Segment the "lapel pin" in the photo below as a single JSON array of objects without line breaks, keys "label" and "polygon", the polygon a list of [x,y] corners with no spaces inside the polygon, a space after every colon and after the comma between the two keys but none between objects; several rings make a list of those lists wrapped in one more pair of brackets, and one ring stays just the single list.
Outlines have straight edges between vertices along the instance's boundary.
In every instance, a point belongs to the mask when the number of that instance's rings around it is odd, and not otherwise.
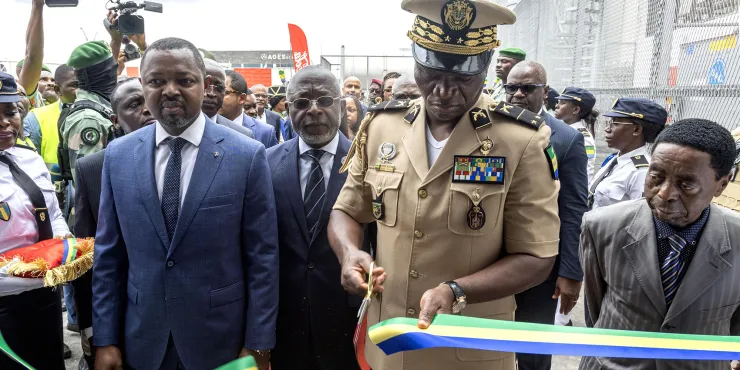
[{"label": "lapel pin", "polygon": [[220,152],[214,152],[213,155],[215,158],[218,158],[220,154],[218,153]]}]

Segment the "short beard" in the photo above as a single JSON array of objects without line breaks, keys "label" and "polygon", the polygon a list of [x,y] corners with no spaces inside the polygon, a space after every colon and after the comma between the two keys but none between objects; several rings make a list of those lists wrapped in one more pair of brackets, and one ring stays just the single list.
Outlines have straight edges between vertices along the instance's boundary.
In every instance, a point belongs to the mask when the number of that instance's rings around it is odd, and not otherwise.
[{"label": "short beard", "polygon": [[338,129],[338,126],[336,126],[331,130],[323,135],[311,135],[305,132],[302,127],[298,132],[299,136],[303,139],[306,144],[313,147],[322,146],[328,144],[334,137],[337,133]]},{"label": "short beard", "polygon": [[159,122],[165,126],[176,129],[181,129],[187,127],[197,119],[197,115],[195,118],[191,119],[184,117],[172,117],[164,118]]}]

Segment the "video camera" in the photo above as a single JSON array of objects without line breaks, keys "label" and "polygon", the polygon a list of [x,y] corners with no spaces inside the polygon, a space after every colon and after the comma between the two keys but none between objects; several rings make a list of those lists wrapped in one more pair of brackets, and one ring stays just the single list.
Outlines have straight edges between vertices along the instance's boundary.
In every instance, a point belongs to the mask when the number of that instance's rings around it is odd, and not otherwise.
[{"label": "video camera", "polygon": [[143,17],[134,14],[140,9],[153,12],[161,13],[164,11],[161,3],[145,1],[141,5],[134,1],[110,0],[110,3],[114,4],[114,6],[107,9],[120,13],[119,14],[116,24],[112,24],[106,19],[104,22],[107,29],[117,29],[121,34],[126,35],[142,34],[145,33],[144,21]]}]

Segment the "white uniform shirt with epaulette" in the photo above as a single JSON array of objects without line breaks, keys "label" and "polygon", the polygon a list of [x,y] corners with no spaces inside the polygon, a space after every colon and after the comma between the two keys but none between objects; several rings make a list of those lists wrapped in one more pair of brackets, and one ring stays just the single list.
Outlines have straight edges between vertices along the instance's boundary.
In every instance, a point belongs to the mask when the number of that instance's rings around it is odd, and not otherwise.
[{"label": "white uniform shirt with epaulette", "polygon": [[584,122],[582,120],[580,121],[569,125],[583,134],[584,138],[584,143],[588,159],[587,164],[588,183],[591,184],[594,178],[595,162],[595,140],[593,136],[589,131]]},{"label": "white uniform shirt with epaulette", "polygon": [[[598,182],[594,190],[593,187],[594,183],[590,184],[589,190],[593,189],[593,203],[592,209],[603,207],[618,203],[623,201],[639,199],[644,196],[644,185],[651,157],[647,145],[622,155],[616,156],[602,166],[602,167],[596,175],[594,182]],[[612,165],[613,161],[617,161],[617,163],[608,175],[601,179],[600,178]]]},{"label": "white uniform shirt with epaulette", "polygon": [[[559,187],[557,162],[549,144],[551,133],[541,116],[503,102],[497,104],[486,95],[481,95],[476,105],[462,116],[435,160],[429,157],[426,110],[422,99],[412,102],[392,101],[369,108],[369,115],[362,124],[348,156],[351,160],[347,180],[334,206],[361,223],[378,222],[376,263],[388,273],[383,292],[370,305],[367,318],[369,327],[383,320],[399,317],[417,318],[420,312],[420,299],[424,292],[444,282],[471,275],[493,264],[505,254],[527,254],[543,258],[558,254],[560,224],[557,212],[557,195]],[[429,370],[515,370],[515,358],[513,353],[446,348],[407,352],[387,356],[368,340],[364,354],[373,369],[396,370],[424,369]],[[509,296],[493,301],[469,304],[460,315],[503,320],[514,320],[515,297]]]},{"label": "white uniform shirt with epaulette", "polygon": [[[38,242],[39,232],[34,213],[35,209],[25,191],[15,182],[8,166],[0,161],[0,242],[0,253],[31,245]],[[9,156],[36,184],[40,188],[45,200],[54,236],[64,236],[70,233],[58,204],[54,186],[51,181],[50,174],[42,158],[34,151],[18,147],[14,147],[4,151],[0,151],[0,156]],[[0,296],[11,294],[17,294],[24,291],[41,287],[36,285],[40,279],[27,279],[8,277],[0,272]]]}]

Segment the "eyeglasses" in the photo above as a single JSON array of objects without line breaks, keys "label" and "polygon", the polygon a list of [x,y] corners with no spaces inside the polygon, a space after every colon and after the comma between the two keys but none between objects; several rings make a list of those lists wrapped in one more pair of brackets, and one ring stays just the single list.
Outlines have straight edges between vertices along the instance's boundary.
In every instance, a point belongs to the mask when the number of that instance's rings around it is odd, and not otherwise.
[{"label": "eyeglasses", "polygon": [[298,110],[302,110],[309,109],[312,105],[312,103],[316,103],[317,107],[322,108],[328,108],[333,106],[335,101],[342,98],[337,97],[323,96],[315,100],[304,98],[300,98],[289,102],[294,108]]},{"label": "eyeglasses", "polygon": [[393,99],[396,100],[414,100],[419,98],[422,96],[419,94],[395,94],[397,95],[393,95]]},{"label": "eyeglasses", "polygon": [[624,125],[637,125],[633,122],[627,122],[615,121],[612,119],[607,119],[604,123],[604,129],[607,131],[612,131],[615,126]]},{"label": "eyeglasses", "polygon": [[264,94],[255,94],[255,97],[258,99],[267,99],[268,97],[268,95]]},{"label": "eyeglasses", "polygon": [[[225,93],[226,89],[225,85],[217,84],[212,84],[204,91],[208,94],[221,93]],[[235,93],[239,93],[235,91],[231,91],[231,92]]]},{"label": "eyeglasses", "polygon": [[226,89],[224,86],[224,93],[228,95],[229,94],[241,95],[242,93],[239,92],[234,90]]},{"label": "eyeglasses", "polygon": [[521,85],[507,84],[504,87],[506,93],[510,95],[514,95],[520,90],[526,95],[534,92],[537,88],[547,86],[544,84],[525,84]]}]

